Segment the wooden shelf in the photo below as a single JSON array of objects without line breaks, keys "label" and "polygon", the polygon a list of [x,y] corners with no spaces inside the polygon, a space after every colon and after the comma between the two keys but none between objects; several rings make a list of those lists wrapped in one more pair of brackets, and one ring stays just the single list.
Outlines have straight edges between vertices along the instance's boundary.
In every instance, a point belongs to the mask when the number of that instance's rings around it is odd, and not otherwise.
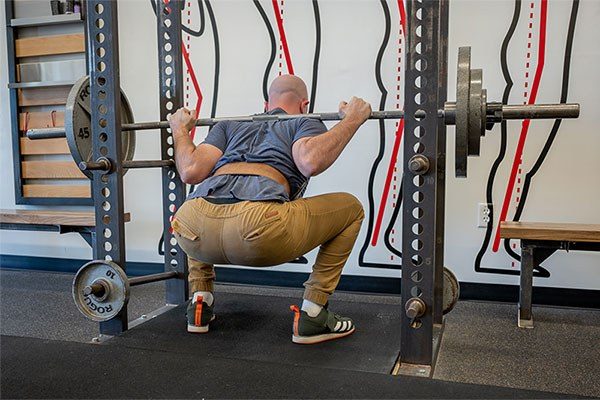
[{"label": "wooden shelf", "polygon": [[83,22],[82,18],[80,13],[75,13],[71,14],[67,14],[44,16],[39,17],[21,18],[11,19],[10,24],[11,27],[29,27],[33,26],[66,24],[73,23],[78,23]]}]

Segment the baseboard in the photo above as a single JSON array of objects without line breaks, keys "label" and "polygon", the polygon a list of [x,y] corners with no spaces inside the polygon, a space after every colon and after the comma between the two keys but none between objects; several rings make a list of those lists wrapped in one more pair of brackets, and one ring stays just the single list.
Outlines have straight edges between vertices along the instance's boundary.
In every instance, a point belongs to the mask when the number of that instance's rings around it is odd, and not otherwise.
[{"label": "baseboard", "polygon": [[[307,273],[249,269],[245,268],[215,267],[219,283],[227,283],[287,287],[302,287],[302,283],[308,278]],[[573,307],[594,308],[600,309],[600,290],[573,289],[568,288],[534,287],[533,294],[533,304]],[[88,260],[58,258],[4,255],[0,255],[0,267],[4,268],[74,273]],[[461,282],[461,300],[478,300],[517,303],[519,287],[515,285]],[[374,277],[351,275],[343,275],[338,286],[338,290],[345,291],[399,295],[401,286],[399,278]],[[163,265],[158,263],[140,262],[128,262],[127,271],[129,276],[138,276],[162,271]]]}]

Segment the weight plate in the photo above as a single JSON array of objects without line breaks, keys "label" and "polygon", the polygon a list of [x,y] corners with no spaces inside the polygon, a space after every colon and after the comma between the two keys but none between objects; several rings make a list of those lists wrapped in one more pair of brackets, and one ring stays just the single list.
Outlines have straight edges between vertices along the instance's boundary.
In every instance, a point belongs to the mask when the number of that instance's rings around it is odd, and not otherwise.
[{"label": "weight plate", "polygon": [[[73,158],[77,165],[83,161],[88,162],[92,161],[92,143],[91,128],[90,85],[89,76],[84,76],[75,83],[69,93],[66,104],[65,111],[65,131],[68,144]],[[135,131],[125,131],[121,132],[123,161],[128,161],[133,159],[135,151]],[[122,90],[121,93],[121,120],[122,124],[134,122],[133,114],[129,102]],[[91,170],[82,171],[88,178],[93,179],[93,174]]]},{"label": "weight plate", "polygon": [[471,71],[471,77],[469,117],[468,140],[468,156],[480,156],[480,146],[482,122],[481,116],[482,88],[482,69],[475,69]]},{"label": "weight plate", "polygon": [[[99,322],[106,321],[116,316],[128,301],[129,295],[129,281],[124,271],[115,263],[110,261],[94,260],[86,264],[80,268],[75,277],[72,284],[72,293],[75,304],[81,313],[91,320]],[[83,289],[95,283],[101,283],[106,289],[102,295],[96,294],[85,294]]]},{"label": "weight plate", "polygon": [[456,277],[452,271],[446,267],[444,267],[443,274],[443,315],[451,311],[459,300],[460,292],[460,288],[459,283]]},{"label": "weight plate", "polygon": [[487,91],[486,89],[482,89],[481,94],[482,92],[481,101],[481,137],[485,136],[486,131],[487,119]]},{"label": "weight plate", "polygon": [[455,159],[455,175],[458,177],[467,177],[467,161],[468,149],[469,127],[470,101],[471,77],[471,66],[470,47],[460,47],[458,53],[456,103],[456,118],[455,122],[456,128]]}]

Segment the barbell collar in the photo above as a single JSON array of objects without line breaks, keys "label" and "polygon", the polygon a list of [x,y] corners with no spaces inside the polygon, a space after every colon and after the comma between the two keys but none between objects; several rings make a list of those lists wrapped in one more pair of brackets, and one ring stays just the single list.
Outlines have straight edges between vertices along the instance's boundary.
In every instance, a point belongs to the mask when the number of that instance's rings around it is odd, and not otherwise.
[{"label": "barbell collar", "polygon": [[152,274],[131,278],[129,280],[129,286],[135,286],[154,282],[166,280],[170,279],[179,278],[180,274],[175,271],[164,272],[160,273]]}]

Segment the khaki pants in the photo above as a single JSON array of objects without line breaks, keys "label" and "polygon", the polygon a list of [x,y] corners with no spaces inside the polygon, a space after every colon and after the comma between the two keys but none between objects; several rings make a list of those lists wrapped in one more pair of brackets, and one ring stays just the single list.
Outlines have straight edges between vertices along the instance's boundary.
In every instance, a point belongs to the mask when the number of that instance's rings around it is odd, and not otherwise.
[{"label": "khaki pants", "polygon": [[186,201],[178,211],[172,223],[173,230],[181,247],[189,257],[189,279],[191,291],[213,291],[215,276],[213,264],[228,264],[259,267],[273,266],[291,261],[320,246],[313,270],[305,286],[304,298],[320,305],[324,305],[337,286],[343,267],[351,252],[359,232],[364,215],[361,203],[352,195],[345,193],[333,193],[284,203],[272,202],[253,202],[247,201],[226,205],[212,204],[201,198]]}]

